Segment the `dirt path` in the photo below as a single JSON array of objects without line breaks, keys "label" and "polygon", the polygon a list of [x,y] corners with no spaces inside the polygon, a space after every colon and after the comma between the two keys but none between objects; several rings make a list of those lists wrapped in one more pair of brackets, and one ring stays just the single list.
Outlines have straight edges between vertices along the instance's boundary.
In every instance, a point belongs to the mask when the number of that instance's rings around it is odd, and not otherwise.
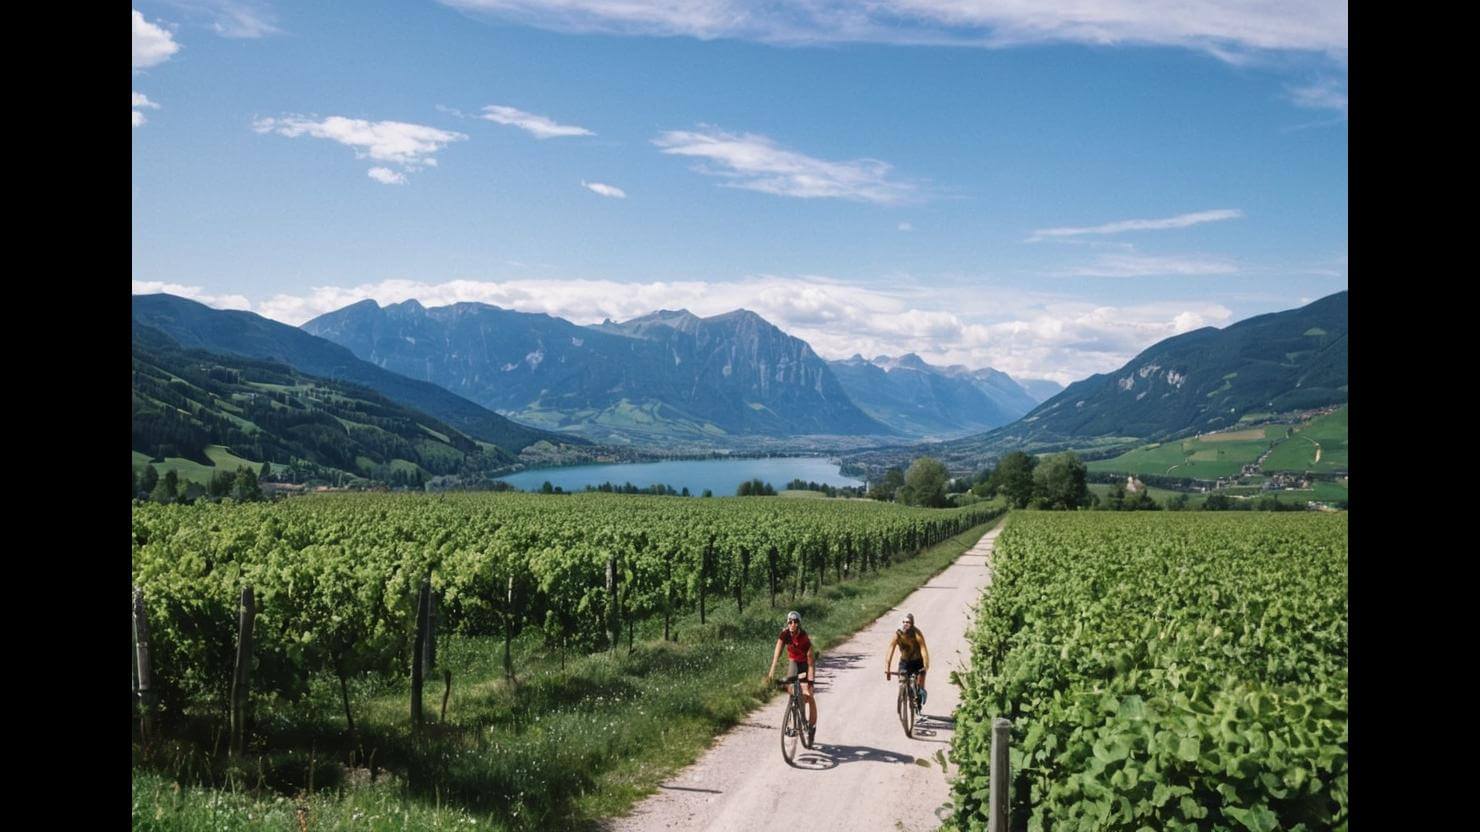
[{"label": "dirt path", "polygon": [[[986,560],[1001,529],[1000,524],[945,570],[847,642],[828,651],[818,665],[818,727],[813,750],[798,749],[795,768],[787,765],[781,755],[779,724],[787,699],[779,695],[722,737],[697,762],[673,776],[628,816],[613,820],[605,827],[616,832],[667,830],[749,830],[798,826],[811,830],[861,832],[868,830],[935,831],[950,812],[948,776],[955,774],[955,765],[944,767],[954,728],[952,716],[959,702],[959,690],[948,683],[949,671],[963,667],[970,655],[965,635],[973,607],[990,578]],[[905,610],[913,612],[932,653],[929,694],[913,739],[905,736],[894,711],[898,682],[883,679],[888,642]]]}]

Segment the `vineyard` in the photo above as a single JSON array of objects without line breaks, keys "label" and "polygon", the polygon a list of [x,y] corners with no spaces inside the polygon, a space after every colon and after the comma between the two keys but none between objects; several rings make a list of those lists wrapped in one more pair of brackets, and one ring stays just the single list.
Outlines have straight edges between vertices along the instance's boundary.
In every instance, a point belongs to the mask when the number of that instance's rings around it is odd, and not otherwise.
[{"label": "vineyard", "polygon": [[[545,828],[577,807],[600,816],[635,798],[641,789],[611,772],[616,760],[643,758],[643,779],[669,760],[676,735],[695,752],[766,694],[756,683],[777,631],[773,604],[802,608],[822,643],[871,621],[955,554],[914,555],[1000,515],[1000,509],[924,510],[864,501],[667,498],[598,494],[552,497],[507,494],[335,495],[261,504],[134,505],[133,574],[149,622],[153,688],[160,718],[180,737],[195,725],[196,748],[208,748],[230,709],[242,587],[251,586],[255,605],[250,686],[254,712],[263,720],[247,753],[282,757],[280,742],[316,743],[320,758],[348,754],[353,768],[380,749],[370,765],[405,772],[414,795],[487,813],[496,828]],[[405,695],[414,651],[421,583],[428,583],[435,617],[438,672],[428,677],[427,726],[417,741]],[[158,802],[174,803],[167,781],[135,771],[136,796],[156,814]],[[638,692],[662,679],[662,691],[644,700]],[[458,689],[451,714],[445,710],[447,689]],[[218,767],[197,777],[221,785]],[[442,677],[442,667],[457,668],[462,682]],[[339,782],[320,774],[320,788]]]},{"label": "vineyard", "polygon": [[992,719],[1003,716],[1013,722],[1010,793],[1013,830],[1315,830],[1347,827],[1347,523],[1345,515],[1124,515],[1027,513],[1014,516],[996,543],[993,580],[979,610],[952,756],[959,765],[956,824],[963,829],[986,829]]}]

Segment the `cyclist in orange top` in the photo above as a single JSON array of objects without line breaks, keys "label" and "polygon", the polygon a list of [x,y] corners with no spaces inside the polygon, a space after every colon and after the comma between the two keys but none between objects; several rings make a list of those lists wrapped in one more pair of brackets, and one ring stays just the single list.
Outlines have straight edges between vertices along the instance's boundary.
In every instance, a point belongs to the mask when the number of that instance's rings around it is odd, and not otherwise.
[{"label": "cyclist in orange top", "polygon": [[817,709],[813,688],[815,677],[815,660],[816,652],[805,630],[801,629],[799,612],[792,611],[787,614],[787,624],[778,637],[771,665],[766,675],[768,683],[773,677],[775,667],[783,645],[787,648],[788,660],[788,676],[800,675],[804,677],[803,686],[804,699],[808,706],[808,746],[814,739],[817,720]]},{"label": "cyclist in orange top", "polygon": [[911,671],[917,672],[916,685],[918,691],[920,706],[923,707],[926,697],[925,674],[929,667],[929,653],[923,632],[914,626],[914,616],[908,612],[901,621],[901,625],[891,639],[886,664],[886,680],[897,647],[900,653],[900,661],[897,672],[901,674]]}]

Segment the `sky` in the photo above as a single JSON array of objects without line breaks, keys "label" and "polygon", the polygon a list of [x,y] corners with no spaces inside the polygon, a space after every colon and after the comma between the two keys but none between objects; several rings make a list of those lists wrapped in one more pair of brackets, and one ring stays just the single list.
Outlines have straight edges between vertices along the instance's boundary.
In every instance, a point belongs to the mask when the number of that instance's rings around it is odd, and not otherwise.
[{"label": "sky", "polygon": [[915,352],[926,360],[1067,382],[1116,369],[1146,347],[1178,333],[1296,307],[1347,288],[1347,4],[1232,0],[801,0],[792,4],[738,0],[417,0],[298,4],[252,0],[139,0],[132,8],[132,292],[171,292],[221,308],[246,309],[294,325],[357,301],[483,302],[589,324],[682,307],[702,316],[750,308],[829,359]]}]

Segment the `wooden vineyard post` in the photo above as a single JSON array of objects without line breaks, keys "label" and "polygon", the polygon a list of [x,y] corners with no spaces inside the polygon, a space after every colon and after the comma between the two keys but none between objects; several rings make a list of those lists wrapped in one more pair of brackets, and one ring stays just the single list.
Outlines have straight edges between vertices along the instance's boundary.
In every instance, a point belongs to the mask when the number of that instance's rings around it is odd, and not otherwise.
[{"label": "wooden vineyard post", "polygon": [[237,652],[231,693],[230,740],[230,752],[232,756],[240,755],[244,749],[246,720],[250,686],[250,675],[255,614],[254,594],[251,585],[242,588],[239,609],[239,630]]},{"label": "wooden vineyard post", "polygon": [[141,738],[146,742],[151,741],[153,730],[153,711],[155,703],[155,696],[152,686],[152,676],[150,658],[149,631],[142,589],[136,585],[133,589],[133,632],[135,644],[135,667],[137,675],[137,695],[141,710]]},{"label": "wooden vineyard post", "polygon": [[672,597],[672,553],[668,551],[665,555],[664,606],[664,633],[663,637],[665,642],[670,640],[671,609]]},{"label": "wooden vineyard post", "polygon": [[774,544],[768,547],[768,564],[769,578],[770,606],[774,609],[776,605],[777,583],[777,577],[776,572],[778,553],[776,546]]},{"label": "wooden vineyard post", "polygon": [[701,559],[699,567],[698,596],[700,621],[701,625],[705,623],[705,607],[707,583],[707,572],[709,557],[709,547],[707,543],[701,555]]},{"label": "wooden vineyard post", "polygon": [[1009,747],[1012,724],[1009,720],[1000,717],[993,720],[991,749],[990,776],[989,821],[988,832],[1008,832],[1009,812]]},{"label": "wooden vineyard post", "polygon": [[618,590],[615,557],[609,555],[606,562],[605,579],[607,598],[606,633],[610,651],[616,651],[620,634],[619,630],[620,624],[618,617]]},{"label": "wooden vineyard post", "polygon": [[425,647],[430,590],[429,579],[423,579],[418,596],[416,623],[417,628],[412,653],[412,678],[411,705],[413,730],[419,731],[423,724],[423,713],[422,709],[424,676],[423,662]]},{"label": "wooden vineyard post", "polygon": [[[507,581],[507,588],[506,603],[504,615],[504,650],[503,661],[506,679],[512,681],[514,677],[512,664],[511,647],[514,623],[514,615],[513,611],[515,578],[511,574]],[[562,653],[562,666],[564,661],[563,652]]]},{"label": "wooden vineyard post", "polygon": [[736,592],[737,612],[743,613],[744,607],[744,601],[743,596],[744,588],[748,580],[749,566],[751,557],[749,548],[742,546],[740,550],[740,579],[736,586]]},{"label": "wooden vineyard post", "polygon": [[424,672],[430,672],[436,669],[436,643],[438,623],[438,600],[440,593],[434,591],[429,594],[429,603],[427,617],[427,632],[424,653]]}]

